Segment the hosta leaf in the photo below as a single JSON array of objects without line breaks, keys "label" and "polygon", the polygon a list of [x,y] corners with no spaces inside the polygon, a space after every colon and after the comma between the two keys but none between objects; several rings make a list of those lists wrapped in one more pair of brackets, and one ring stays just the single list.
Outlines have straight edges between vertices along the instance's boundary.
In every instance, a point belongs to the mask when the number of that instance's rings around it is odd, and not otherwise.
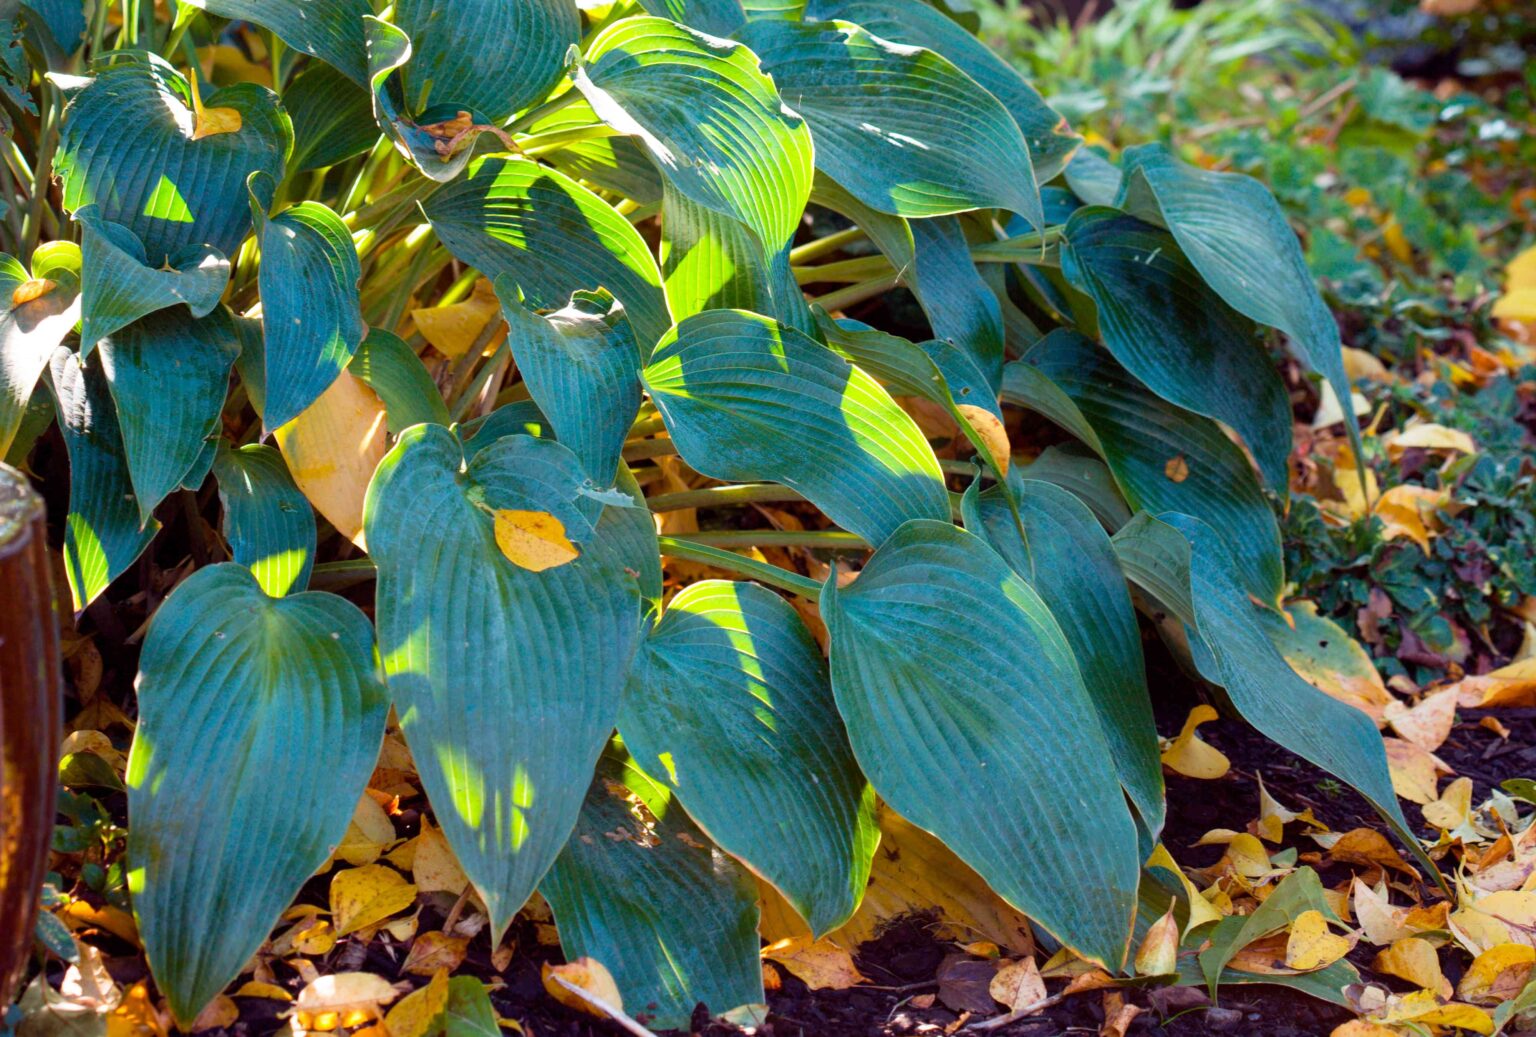
[{"label": "hosta leaf", "polygon": [[264,333],[264,426],[270,430],[286,423],[312,404],[348,364],[366,332],[359,301],[360,262],[349,231],[336,214],[319,202],[303,201],[269,217],[275,185],[269,177],[256,172],[249,182],[251,206],[261,250],[259,277]]},{"label": "hosta leaf", "polygon": [[[385,673],[428,796],[464,870],[486,902],[498,938],[566,842],[594,763],[614,724],[625,674],[639,635],[640,612],[633,566],[596,519],[599,506],[582,493],[586,478],[574,453],[554,442],[513,435],[490,442],[467,463],[458,439],[439,425],[409,428],[379,466],[368,492],[365,519],[368,548],[378,566],[377,623]],[[565,564],[535,572],[511,563],[497,544],[493,516],[498,510],[543,513],[558,522],[579,556]]]},{"label": "hosta leaf", "polygon": [[1293,670],[1267,636],[1260,621],[1260,610],[1239,582],[1233,552],[1204,522],[1186,515],[1167,513],[1157,519],[1143,512],[1113,537],[1114,548],[1125,573],[1169,607],[1189,627],[1192,653],[1202,676],[1223,687],[1236,710],[1264,735],[1355,788],[1370,802],[1432,874],[1437,874],[1402,815],[1393,789],[1382,739],[1371,719],[1363,712],[1316,689]]},{"label": "hosta leaf", "polygon": [[184,303],[195,317],[207,316],[217,305],[229,278],[229,262],[219,251],[207,246],[191,246],[177,251],[158,264],[148,262],[142,245],[128,228],[102,219],[97,205],[82,206],[75,214],[82,235],[81,349],[87,356],[97,341],[149,313]]},{"label": "hosta leaf", "polygon": [[[1177,160],[1164,144],[1149,144],[1127,149],[1122,158],[1124,179],[1116,206],[1169,229],[1201,276],[1231,307],[1258,322],[1279,329],[1291,339],[1300,359],[1329,382],[1340,401],[1350,399],[1351,386],[1343,365],[1338,326],[1318,292],[1298,242],[1275,198],[1263,184],[1245,175],[1204,170]],[[1355,422],[1345,422],[1352,438],[1358,435]]]},{"label": "hosta leaf", "polygon": [[329,0],[321,5],[308,0],[186,0],[193,6],[223,17],[247,21],[271,30],[290,47],[325,61],[362,86],[368,85],[362,18],[374,12],[370,0]]},{"label": "hosta leaf", "polygon": [[1030,479],[1027,473],[1009,472],[1019,519],[997,485],[983,492],[974,482],[962,500],[967,527],[985,539],[1038,594],[1055,617],[1074,652],[1087,692],[1093,701],[1122,784],[1153,842],[1163,825],[1164,784],[1136,614],[1109,539],[1086,505],[1058,486]]},{"label": "hosta leaf", "polygon": [[586,797],[574,832],[540,888],[553,910],[565,957],[591,956],[609,969],[622,993],[627,1011],[646,1025],[660,1029],[686,1029],[699,1001],[714,1015],[764,1000],[759,957],[757,890],[748,872],[716,851],[661,785],[605,753]]},{"label": "hosta leaf", "polygon": [[1049,446],[1030,463],[1021,466],[1021,474],[1027,479],[1049,483],[1070,493],[1084,503],[1107,530],[1115,531],[1131,519],[1131,513],[1108,466],[1086,445],[1075,443]]},{"label": "hosta leaf", "polygon": [[102,370],[110,388],[120,425],[125,456],[142,523],[160,502],[187,479],[220,427],[220,418],[239,345],[231,317],[220,307],[202,319],[193,318],[180,306],[148,315],[102,339],[98,346]]},{"label": "hosta leaf", "polygon": [[[1138,866],[1137,837],[1093,705],[1061,629],[1038,595],[982,540],[945,522],[919,521],[906,524],[877,551],[850,586],[838,589],[835,573],[821,593],[821,610],[829,630],[833,689],[857,758],[882,798],[913,823],[939,837],[1008,901],[1084,955],[1117,969],[1126,953],[1136,902]],[[986,781],[987,795],[975,795],[978,780]]]},{"label": "hosta leaf", "polygon": [[851,23],[762,20],[749,24],[742,35],[772,77],[787,104],[806,119],[815,142],[815,166],[875,210],[910,217],[940,216],[978,208],[1002,208],[1022,216],[1043,228],[1043,212],[1027,145],[1018,126],[1001,103],[951,62],[932,51],[893,44]]},{"label": "hosta leaf", "polygon": [[143,524],[131,482],[118,419],[98,356],[84,362],[68,348],[59,346],[50,358],[50,388],[54,396],[58,424],[68,452],[70,465],[70,499],[63,549],[66,576],[75,610],[80,612],[138,557],[161,527],[156,519]]},{"label": "hosta leaf", "polygon": [[518,289],[505,274],[495,284],[509,328],[508,344],[531,395],[549,418],[557,439],[573,451],[594,483],[607,487],[614,475],[623,445],[640,405],[640,350],[624,308],[605,290],[574,292],[565,308],[541,316],[518,301]]},{"label": "hosta leaf", "polygon": [[1057,176],[1081,140],[1068,130],[1064,120],[1014,68],[959,24],[932,5],[918,0],[810,0],[805,12],[809,21],[849,21],[892,43],[928,48],[948,59],[999,100],[1008,109],[1026,139],[1038,182],[1043,184]]},{"label": "hosta leaf", "polygon": [[575,84],[604,123],[639,140],[673,186],[700,205],[742,222],[759,240],[765,261],[791,240],[808,199],[812,175],[812,138],[802,118],[785,108],[773,84],[747,47],[702,34],[661,18],[638,16],[613,23],[593,40],[575,77]]},{"label": "hosta leaf", "polygon": [[37,271],[44,276],[35,277],[15,258],[0,252],[0,459],[5,456],[21,427],[30,399],[53,353],[80,318],[78,274],[48,276],[48,271]]},{"label": "hosta leaf", "polygon": [[[452,181],[465,167],[474,151],[472,147],[451,145],[459,130],[432,124],[418,125],[411,117],[403,97],[399,72],[413,56],[413,42],[406,33],[391,23],[369,15],[363,19],[368,61],[368,80],[375,120],[400,153],[428,178],[440,182]],[[457,113],[449,113],[447,119],[455,119]]]},{"label": "hosta leaf", "polygon": [[429,111],[441,112],[441,119],[451,119],[459,109],[471,112],[478,122],[499,122],[535,101],[541,100],[562,74],[567,51],[580,37],[580,18],[574,0],[524,0],[510,5],[503,0],[396,0],[393,22],[413,40],[413,55],[401,71],[404,100],[413,118]]},{"label": "hosta leaf", "polygon": [[948,518],[948,497],[934,453],[917,426],[872,377],[802,333],[755,314],[723,309],[689,317],[664,337],[642,375],[683,459],[699,472],[726,481],[771,480],[797,489],[839,524],[878,545],[908,518]]},{"label": "hosta leaf", "polygon": [[294,144],[288,167],[291,172],[301,172],[330,166],[368,150],[378,139],[380,132],[373,118],[371,94],[330,64],[312,63],[283,91],[282,102],[292,121]]},{"label": "hosta leaf", "polygon": [[306,589],[316,550],[317,533],[313,510],[291,477],[279,451],[267,445],[253,444],[233,449],[220,442],[214,464],[223,514],[222,531],[230,546],[234,561],[251,569],[262,589],[274,598]]},{"label": "hosta leaf", "polygon": [[1004,398],[1039,411],[1084,440],[1105,459],[1129,505],[1137,510],[1176,511],[1198,517],[1220,533],[1238,559],[1242,582],[1260,601],[1277,601],[1284,576],[1278,525],[1247,458],[1216,424],[1155,397],[1094,343],[1073,332],[1057,330],[1032,349],[1023,361],[1009,365],[1005,373]]},{"label": "hosta leaf", "polygon": [[438,388],[417,354],[398,336],[379,328],[370,329],[347,366],[347,370],[374,391],[386,405],[389,432],[396,435],[412,425],[429,422],[445,425],[450,423],[448,408]]},{"label": "hosta leaf", "polygon": [[754,236],[743,224],[696,203],[669,184],[664,189],[660,257],[669,305],[677,321],[710,309],[735,308],[766,314],[809,333],[814,326],[803,296],[790,270],[787,248],[778,250],[765,265],[762,249]]},{"label": "hosta leaf", "polygon": [[874,795],[855,763],[834,703],[823,656],[793,608],[771,591],[750,583],[706,581],[690,585],[674,598],[636,656],[619,721],[620,733],[638,765],[671,790],[710,838],[779,888],[818,935],[837,927],[853,913],[864,890],[878,836],[874,818]]},{"label": "hosta leaf", "polygon": [[[611,191],[642,205],[660,202],[665,181],[643,146],[633,138],[622,136],[606,136],[568,142],[558,149],[539,157],[573,178],[600,189]],[[578,98],[537,121],[529,132],[540,134],[569,130],[596,125],[600,121],[585,100]]]},{"label": "hosta leaf", "polygon": [[1292,437],[1289,396],[1251,321],[1226,305],[1206,284],[1170,234],[1115,210],[1093,207],[1078,210],[1067,222],[1061,269],[1069,281],[1095,301],[1100,332],[1110,351],[1130,373],[1160,396],[1184,408],[1224,422],[1238,432],[1254,454],[1269,486],[1283,495],[1288,491],[1287,462]]},{"label": "hosta leaf", "polygon": [[377,674],[371,626],[357,607],[337,596],[315,591],[272,599],[244,566],[226,562],[200,570],[181,583],[155,614],[146,633],[137,686],[140,715],[126,778],[130,819],[129,884],[141,935],[157,983],[184,1029],[214,996],[239,974],[304,882],[323,864],[344,833],[378,753],[389,703]]},{"label": "hosta leaf", "polygon": [[271,91],[251,83],[240,83],[203,94],[204,108],[230,108],[239,114],[239,129],[197,137],[198,126],[187,81],[162,59],[142,52],[115,51],[70,103],[61,130],[55,172],[63,181],[63,206],[71,212],[95,203],[103,220],[122,225],[139,238],[149,266],[159,268],[167,256],[190,246],[209,246],[225,256],[232,255],[250,226],[251,213],[244,194],[248,174],[260,170],[280,181],[293,138],[289,119]]},{"label": "hosta leaf", "polygon": [[563,307],[576,290],[603,287],[623,305],[645,354],[672,322],[661,286],[661,275],[646,244],[630,223],[600,198],[565,175],[531,161],[492,156],[471,164],[467,175],[438,191],[422,206],[439,239],[455,256],[495,280],[508,275],[518,284],[528,305],[545,310]]},{"label": "hosta leaf", "polygon": [[746,17],[741,0],[642,0],[640,5],[647,13],[676,22],[710,35],[720,37],[729,37],[745,24]]}]

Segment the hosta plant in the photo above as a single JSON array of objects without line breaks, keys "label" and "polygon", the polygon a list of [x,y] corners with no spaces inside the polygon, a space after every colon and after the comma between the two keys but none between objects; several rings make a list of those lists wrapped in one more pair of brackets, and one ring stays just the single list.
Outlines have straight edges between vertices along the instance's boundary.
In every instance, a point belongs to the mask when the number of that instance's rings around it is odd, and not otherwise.
[{"label": "hosta plant", "polygon": [[[1230,707],[1274,740],[1349,783],[1405,832],[1373,723],[1292,671],[1274,502],[1287,496],[1289,398],[1267,348],[1282,341],[1324,391],[1349,399],[1336,330],[1274,200],[1255,181],[1187,166],[1160,144],[1097,155],[948,9],[918,0],[648,0],[580,5],[571,0],[190,0],[168,5],[33,1],[5,23],[4,316],[0,320],[0,451],[21,462],[54,425],[70,461],[62,553],[75,609],[88,610],[167,525],[189,532],[191,559],[144,632],[129,783],[128,888],[155,979],[184,1023],[239,974],[291,898],[339,844],[394,712],[436,817],[499,936],[536,890],[550,903],[566,953],[599,959],[657,1027],[761,1001],[759,897],[793,928],[834,931],[859,908],[887,810],[935,836],[1044,932],[1113,972],[1128,968],[1143,870],[1164,821],[1162,777],[1135,605],[1147,610]],[[1012,457],[1023,410],[1060,427],[1057,446]]]}]

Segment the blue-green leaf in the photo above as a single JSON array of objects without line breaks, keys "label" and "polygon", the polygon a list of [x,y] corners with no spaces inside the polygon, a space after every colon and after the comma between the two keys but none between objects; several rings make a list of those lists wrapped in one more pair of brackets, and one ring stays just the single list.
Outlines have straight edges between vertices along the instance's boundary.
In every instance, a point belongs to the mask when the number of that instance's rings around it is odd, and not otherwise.
[{"label": "blue-green leaf", "polygon": [[249,183],[251,207],[261,248],[259,276],[264,336],[264,424],[269,430],[283,425],[307,408],[344,370],[366,333],[359,302],[360,262],[349,231],[336,214],[319,202],[303,201],[269,217],[275,185],[265,174],[255,173]]},{"label": "blue-green leaf", "polygon": [[190,5],[226,18],[248,21],[271,30],[290,47],[325,61],[362,86],[368,85],[362,18],[374,12],[370,0],[327,0],[321,5],[308,0],[184,0]]},{"label": "blue-green leaf", "polygon": [[129,815],[128,882],[142,938],[155,979],[183,1029],[242,970],[305,881],[324,863],[343,835],[379,752],[389,701],[377,673],[370,622],[356,607],[338,596],[317,592],[270,598],[244,566],[226,562],[199,570],[180,585],[154,615],[146,635],[137,686],[140,715],[127,773]]},{"label": "blue-green leaf", "polygon": [[[419,425],[407,430],[376,470],[365,504],[366,543],[378,567],[376,620],[385,672],[422,780],[445,834],[488,909],[498,939],[563,846],[574,823],[591,769],[613,727],[626,672],[639,637],[641,615],[630,540],[611,535],[597,516],[602,506],[584,494],[587,479],[574,453],[556,442],[512,435],[488,443],[466,463],[461,443],[441,425]],[[492,516],[499,510],[547,513],[559,523],[580,554],[566,563],[537,572],[515,564],[499,549]]]},{"label": "blue-green leaf", "polygon": [[644,382],[685,462],[701,473],[727,481],[771,480],[799,490],[838,524],[878,545],[905,521],[915,518],[947,519],[951,508],[934,452],[914,422],[870,375],[800,332],[756,314],[721,309],[690,317],[666,335],[643,373]]},{"label": "blue-green leaf", "polygon": [[437,386],[418,355],[399,336],[379,328],[370,329],[347,366],[347,370],[370,387],[385,404],[389,432],[395,436],[412,425],[429,422],[445,425],[451,423],[448,408]]},{"label": "blue-green leaf", "polygon": [[818,935],[847,921],[862,897],[879,834],[874,817],[874,795],[854,761],[832,694],[823,655],[792,607],[774,593],[756,584],[704,580],[689,586],[670,601],[661,621],[642,644],[629,680],[618,728],[638,764],[670,789],[712,839],[778,888]]},{"label": "blue-green leaf", "polygon": [[329,64],[313,62],[283,91],[282,102],[292,121],[294,144],[288,167],[290,174],[331,166],[368,150],[378,139],[380,132],[373,118],[371,95],[350,78]]},{"label": "blue-green leaf", "polygon": [[820,608],[829,628],[833,688],[858,761],[882,797],[903,817],[937,836],[1008,901],[1083,955],[1115,970],[1124,960],[1135,914],[1139,865],[1136,830],[1111,761],[1111,753],[1067,640],[1039,595],[978,537],[944,522],[916,521],[906,524],[877,551],[852,583],[839,589],[835,573],[823,588]]},{"label": "blue-green leaf", "polygon": [[263,591],[275,597],[306,590],[316,550],[317,534],[313,509],[294,482],[278,449],[256,443],[233,449],[220,442],[214,463],[223,515],[222,530],[236,562],[251,569]]}]

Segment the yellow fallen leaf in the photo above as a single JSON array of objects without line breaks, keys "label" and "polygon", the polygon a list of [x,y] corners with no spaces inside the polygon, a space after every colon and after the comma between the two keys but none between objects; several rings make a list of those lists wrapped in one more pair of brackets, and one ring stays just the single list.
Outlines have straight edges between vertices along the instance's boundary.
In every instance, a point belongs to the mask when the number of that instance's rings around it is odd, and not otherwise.
[{"label": "yellow fallen leaf", "polygon": [[1002,473],[1007,474],[1010,462],[1010,442],[1005,428],[999,418],[988,409],[971,404],[959,403],[956,408],[986,445],[993,461]]},{"label": "yellow fallen leaf", "polygon": [[1496,1028],[1487,1012],[1474,1006],[1455,1002],[1442,1002],[1433,991],[1421,990],[1406,995],[1389,1004],[1383,1012],[1372,1017],[1373,1021],[1387,1025],[1409,1023],[1421,1026],[1458,1028],[1484,1035],[1492,1035]]},{"label": "yellow fallen leaf", "polygon": [[437,930],[419,935],[412,943],[402,967],[403,972],[415,975],[432,975],[442,968],[452,973],[462,964],[466,955],[469,942],[467,937],[453,936]]},{"label": "yellow fallen leaf", "polygon": [[1258,775],[1258,782],[1260,805],[1260,815],[1256,825],[1259,837],[1274,844],[1282,841],[1285,824],[1300,821],[1320,830],[1326,827],[1317,821],[1310,808],[1298,812],[1287,809],[1271,796],[1263,782],[1262,775]]},{"label": "yellow fallen leaf", "polygon": [[1192,778],[1212,780],[1222,777],[1230,768],[1230,762],[1225,755],[1199,738],[1197,732],[1198,726],[1217,718],[1218,714],[1211,706],[1202,704],[1191,710],[1179,735],[1162,753],[1161,760],[1164,765],[1179,774]]},{"label": "yellow fallen leaf", "polygon": [[1413,258],[1413,249],[1404,232],[1401,225],[1395,216],[1389,216],[1382,224],[1381,229],[1383,241],[1394,256],[1400,261],[1406,263],[1411,262]]},{"label": "yellow fallen leaf", "polygon": [[1361,380],[1367,380],[1387,384],[1392,384],[1400,380],[1380,359],[1370,352],[1352,347],[1343,347],[1341,351],[1346,374],[1351,383]]},{"label": "yellow fallen leaf", "polygon": [[204,108],[200,95],[199,76],[196,71],[189,71],[187,78],[191,93],[194,122],[192,139],[197,140],[216,135],[239,132],[242,127],[242,118],[238,109],[227,107]]},{"label": "yellow fallen leaf", "polygon": [[258,998],[283,1001],[293,1001],[293,995],[283,988],[274,984],[252,980],[247,982],[233,992],[232,996]]},{"label": "yellow fallen leaf", "polygon": [[390,1009],[384,1020],[384,1026],[390,1037],[425,1037],[439,1028],[437,1024],[447,1007],[449,992],[448,969],[438,969],[426,985],[410,993]]},{"label": "yellow fallen leaf", "polygon": [[1421,988],[1433,991],[1448,999],[1451,995],[1450,985],[1444,978],[1434,946],[1424,939],[1417,937],[1403,937],[1393,941],[1387,948],[1379,952],[1373,962],[1372,968],[1377,971],[1403,979]]},{"label": "yellow fallen leaf", "polygon": [[1482,895],[1474,899],[1463,894],[1461,907],[1449,916],[1449,928],[1458,941],[1477,955],[1505,943],[1530,944],[1536,937],[1536,892],[1505,890]]},{"label": "yellow fallen leaf", "polygon": [[1504,943],[1492,947],[1477,955],[1463,976],[1457,988],[1456,995],[1467,1002],[1492,1005],[1511,999],[1520,993],[1530,978],[1536,959],[1536,948],[1522,944]]},{"label": "yellow fallen leaf", "polygon": [[1458,704],[1465,708],[1528,708],[1536,705],[1536,657],[1519,660],[1485,674],[1465,677],[1449,687],[1456,691]]},{"label": "yellow fallen leaf", "polygon": [[1452,687],[1439,690],[1426,695],[1420,702],[1411,707],[1395,701],[1386,708],[1383,715],[1389,725],[1397,735],[1431,753],[1442,745],[1453,727],[1458,703],[1458,691]]},{"label": "yellow fallen leaf", "polygon": [[421,893],[444,892],[457,896],[467,887],[468,880],[443,834],[427,820],[423,818],[420,835],[415,841],[415,850],[411,865],[412,878]]},{"label": "yellow fallen leaf", "polygon": [[849,951],[825,938],[812,940],[808,937],[789,937],[772,943],[761,951],[762,957],[780,964],[812,989],[843,989],[868,981],[857,968]]},{"label": "yellow fallen leaf", "polygon": [[1449,492],[1408,484],[1401,484],[1384,491],[1376,500],[1372,510],[1383,522],[1382,536],[1388,540],[1403,537],[1413,540],[1427,555],[1430,551],[1429,538],[1442,532],[1444,527],[1438,512],[1456,510],[1452,506]]},{"label": "yellow fallen leaf", "polygon": [[1217,866],[1217,870],[1228,870],[1245,878],[1260,878],[1269,874],[1273,867],[1267,852],[1258,838],[1245,832],[1234,835],[1227,845],[1227,852]]},{"label": "yellow fallen leaf", "polygon": [[409,907],[415,900],[417,889],[397,872],[385,865],[374,864],[338,872],[332,878],[329,894],[330,906],[338,937],[377,923]]},{"label": "yellow fallen leaf", "polygon": [[1491,316],[1497,320],[1531,324],[1536,323],[1536,247],[1530,247],[1519,254],[1505,267],[1505,291],[1491,309]]},{"label": "yellow fallen leaf", "polygon": [[1471,435],[1436,423],[1421,423],[1383,436],[1382,442],[1390,459],[1397,460],[1409,449],[1437,450],[1473,454],[1477,448]]},{"label": "yellow fallen leaf", "polygon": [[1353,947],[1354,941],[1330,931],[1327,920],[1318,910],[1308,910],[1299,915],[1292,924],[1285,951],[1286,966],[1301,972],[1313,971],[1328,966],[1345,956]]},{"label": "yellow fallen leaf", "polygon": [[239,1017],[239,1008],[229,996],[219,994],[205,1006],[191,1025],[190,1032],[198,1032],[214,1029],[228,1029],[236,1023]]},{"label": "yellow fallen leaf", "polygon": [[1354,1019],[1339,1025],[1331,1031],[1329,1037],[1402,1037],[1397,1031],[1366,1020]]},{"label": "yellow fallen leaf", "polygon": [[308,500],[341,534],[363,548],[362,516],[365,493],[374,471],[388,449],[385,407],[374,392],[349,372],[344,371],[309,408],[275,431],[275,439],[293,478]]},{"label": "yellow fallen leaf", "polygon": [[134,945],[139,945],[139,935],[133,916],[122,909],[109,904],[95,907],[83,900],[76,899],[63,906],[58,913],[60,918],[73,930],[93,928],[104,930]]},{"label": "yellow fallen leaf", "polygon": [[1144,865],[1149,869],[1154,867],[1164,869],[1176,877],[1183,887],[1189,906],[1189,914],[1184,933],[1186,935],[1195,928],[1205,924],[1219,921],[1224,916],[1201,893],[1180,867],[1163,844],[1159,843]]},{"label": "yellow fallen leaf", "polygon": [[313,1029],[319,1017],[330,1015],[338,1021],[343,1014],[362,1013],[371,1018],[379,1018],[382,1006],[395,1000],[399,994],[387,979],[373,974],[358,972],[344,972],[313,978],[300,992],[294,1003],[295,1022],[304,1029]]},{"label": "yellow fallen leaf", "polygon": [[[116,1006],[107,1013],[106,1024],[106,1037],[166,1037],[170,1027],[152,1002],[145,982],[139,982],[130,987]],[[197,1029],[195,1019],[185,1027],[189,1032]]]},{"label": "yellow fallen leaf", "polygon": [[524,569],[539,572],[569,563],[579,557],[579,549],[566,537],[563,522],[548,512],[512,509],[497,509],[494,514],[494,529],[496,541],[503,555],[514,564]]},{"label": "yellow fallen leaf", "polygon": [[335,858],[353,866],[359,866],[374,863],[379,857],[397,838],[395,828],[386,811],[373,797],[364,793],[354,808],[354,813],[341,842],[333,853]]},{"label": "yellow fallen leaf", "polygon": [[1432,753],[1406,740],[1393,737],[1383,738],[1394,791],[1400,796],[1422,806],[1438,799],[1438,778],[1455,773]]},{"label": "yellow fallen leaf", "polygon": [[[557,965],[543,964],[541,970],[544,987],[553,998],[568,1007],[602,1018],[611,1018],[615,1011],[622,1012],[622,1000],[620,992],[608,969],[596,960],[588,957],[581,957],[569,963]],[[572,991],[573,986],[588,996],[583,997]]]},{"label": "yellow fallen leaf", "polygon": [[1414,880],[1419,878],[1419,872],[1406,862],[1401,855],[1379,830],[1361,827],[1339,835],[1326,843],[1330,858],[1336,863],[1379,868],[1397,871]]},{"label": "yellow fallen leaf", "polygon": [[1135,955],[1134,964],[1136,974],[1142,976],[1159,976],[1168,975],[1177,971],[1177,956],[1180,934],[1173,909],[1170,905],[1169,910],[1149,927]]},{"label": "yellow fallen leaf", "polygon": [[1026,957],[1015,961],[1008,961],[999,968],[989,983],[989,995],[1011,1011],[1038,1003],[1047,997],[1047,991],[1034,958]]},{"label": "yellow fallen leaf", "polygon": [[1478,836],[1471,824],[1473,783],[1470,778],[1462,777],[1451,783],[1437,800],[1423,807],[1422,812],[1426,822],[1451,835],[1473,841]]},{"label": "yellow fallen leaf", "polygon": [[428,343],[449,358],[457,359],[467,353],[482,336],[491,321],[500,319],[500,304],[489,281],[481,277],[476,282],[469,297],[463,301],[446,306],[412,309],[411,316],[416,328]]}]

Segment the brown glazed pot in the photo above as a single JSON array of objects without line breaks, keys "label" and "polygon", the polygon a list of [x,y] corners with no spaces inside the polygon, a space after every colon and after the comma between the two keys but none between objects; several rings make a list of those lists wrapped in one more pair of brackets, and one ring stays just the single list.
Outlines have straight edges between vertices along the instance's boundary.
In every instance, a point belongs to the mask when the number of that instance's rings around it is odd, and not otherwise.
[{"label": "brown glazed pot", "polygon": [[61,666],[44,524],[45,506],[22,474],[0,462],[0,1013],[10,1004],[32,946],[40,888],[45,875],[56,804],[57,756],[62,731]]}]

